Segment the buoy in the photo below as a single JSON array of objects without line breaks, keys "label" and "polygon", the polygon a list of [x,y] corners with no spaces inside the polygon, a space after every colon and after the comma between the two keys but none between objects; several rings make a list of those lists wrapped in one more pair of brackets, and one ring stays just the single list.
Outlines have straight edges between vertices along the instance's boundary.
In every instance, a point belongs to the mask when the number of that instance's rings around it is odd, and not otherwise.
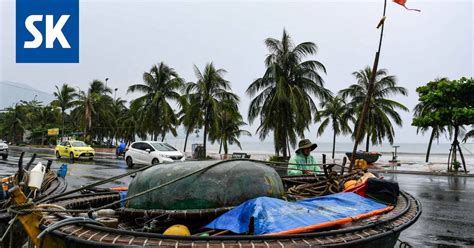
[{"label": "buoy", "polygon": [[178,224],[176,225],[174,225],[165,230],[164,235],[168,235],[185,236],[190,236],[191,234],[189,230],[186,226]]},{"label": "buoy", "polygon": [[43,179],[45,172],[45,165],[44,167],[40,161],[31,171],[29,175],[28,187],[35,189],[40,189],[42,184]]}]

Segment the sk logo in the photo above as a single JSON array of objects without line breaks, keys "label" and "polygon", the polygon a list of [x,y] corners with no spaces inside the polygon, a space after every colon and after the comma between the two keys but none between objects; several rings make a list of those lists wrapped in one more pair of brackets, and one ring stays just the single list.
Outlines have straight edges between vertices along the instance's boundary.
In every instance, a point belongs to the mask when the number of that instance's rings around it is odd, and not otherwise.
[{"label": "sk logo", "polygon": [[16,63],[79,63],[79,0],[16,0]]}]

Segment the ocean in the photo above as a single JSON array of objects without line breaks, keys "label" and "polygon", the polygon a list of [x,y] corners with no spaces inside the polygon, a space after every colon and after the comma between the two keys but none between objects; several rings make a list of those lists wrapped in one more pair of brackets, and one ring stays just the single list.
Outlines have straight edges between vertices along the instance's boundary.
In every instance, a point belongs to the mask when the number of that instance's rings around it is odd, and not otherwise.
[{"label": "ocean", "polygon": [[[398,146],[397,151],[398,170],[413,171],[438,172],[447,171],[448,156],[451,144],[433,142],[429,159],[429,163],[425,163],[428,143],[399,143],[393,144]],[[268,160],[274,153],[272,141],[242,141],[242,151],[235,145],[229,146],[229,154],[236,152],[243,152],[251,155],[251,159],[264,160]],[[328,142],[317,142],[318,146],[312,153],[317,162],[322,162],[323,153],[326,155],[327,162],[332,162],[340,164],[346,152],[351,152],[353,148],[353,143],[345,142],[336,143],[336,150],[334,159],[331,158],[332,152],[332,143]],[[382,155],[375,164],[377,167],[384,168],[394,164],[390,162],[393,158],[393,153],[395,150],[392,145],[387,143],[370,147],[370,151],[380,152]],[[474,143],[462,143],[461,145],[465,159],[466,165],[468,171],[474,171]],[[219,146],[217,143],[213,144],[207,143],[208,155],[216,159],[223,159],[227,158],[223,154],[219,154]],[[166,142],[183,152],[184,148],[184,139],[167,138]],[[192,144],[198,143],[202,143],[202,139],[193,137],[188,140],[186,156],[191,156],[191,150]],[[365,150],[365,143],[358,146],[359,150]],[[290,150],[294,155],[294,149]],[[461,162],[460,156],[458,159]]]},{"label": "ocean", "polygon": [[[385,143],[385,144],[374,146],[370,146],[369,150],[379,152],[385,155],[391,155],[395,150],[393,146],[398,146],[397,151],[398,155],[425,155],[428,147],[428,143],[396,143],[392,145]],[[229,146],[229,154],[236,152],[244,152],[250,154],[268,154],[270,155],[274,154],[273,141],[245,141],[241,142],[242,150],[241,150],[235,145]],[[439,143],[433,142],[431,149],[431,155],[448,155],[451,145],[447,143]],[[316,142],[318,146],[313,152],[320,153],[324,153],[330,155],[332,151],[332,143],[326,142]],[[336,143],[336,153],[340,153],[351,152],[353,148],[353,143],[345,142]],[[474,156],[474,143],[460,143],[465,156]],[[183,152],[184,144],[184,139],[176,139],[170,138],[165,141]],[[207,148],[210,153],[218,153],[219,149],[219,143],[212,144],[208,143]],[[191,149],[191,145],[195,143],[202,144],[202,139],[193,138],[188,140],[187,149],[188,153]],[[365,150],[365,145],[364,143],[358,146],[358,150]],[[290,150],[294,153],[294,148]]]}]

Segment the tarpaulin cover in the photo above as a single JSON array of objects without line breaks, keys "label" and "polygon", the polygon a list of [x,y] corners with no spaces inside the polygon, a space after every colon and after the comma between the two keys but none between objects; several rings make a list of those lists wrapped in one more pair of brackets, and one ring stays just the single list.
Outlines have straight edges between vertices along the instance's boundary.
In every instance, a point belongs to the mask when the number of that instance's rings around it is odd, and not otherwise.
[{"label": "tarpaulin cover", "polygon": [[265,234],[279,232],[331,221],[348,217],[351,217],[387,207],[387,206],[363,197],[351,192],[344,192],[326,196],[311,198],[294,202],[290,202],[274,198],[266,197],[260,197],[249,200],[217,218],[205,227],[215,229],[229,230],[235,233],[248,233],[250,222],[252,216],[254,219],[254,234]]}]

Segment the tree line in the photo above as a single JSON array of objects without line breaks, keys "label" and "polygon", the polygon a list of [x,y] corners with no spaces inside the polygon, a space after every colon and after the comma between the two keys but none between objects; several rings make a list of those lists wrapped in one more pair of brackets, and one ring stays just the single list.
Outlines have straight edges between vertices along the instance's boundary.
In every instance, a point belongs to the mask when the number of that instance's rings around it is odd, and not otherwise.
[{"label": "tree line", "polygon": [[[37,101],[21,101],[0,114],[0,136],[15,143],[21,141],[25,130],[31,131],[31,142],[39,144],[48,143],[46,129],[60,126],[61,136],[77,136],[88,142],[122,139],[132,143],[137,137],[141,139],[164,140],[167,135],[177,136],[177,127],[182,126],[185,131],[185,152],[189,135],[202,130],[204,151],[208,142],[220,144],[226,155],[230,144],[240,146],[239,137],[252,134],[242,128],[247,124],[239,111],[240,98],[232,92],[231,83],[225,79],[225,70],[216,67],[210,62],[201,69],[194,65],[195,82],[187,82],[171,67],[161,61],[143,74],[143,82],[129,86],[127,92],[141,94],[127,105],[124,99],[112,97],[112,90],[99,80],[93,80],[85,92],[66,84],[56,87],[55,100],[46,106]],[[264,61],[266,68],[262,76],[251,82],[246,91],[247,96],[251,98],[247,119],[258,126],[256,133],[261,140],[273,135],[275,156],[290,157],[290,147],[295,147],[298,139],[302,139],[312,123],[318,123],[317,135],[322,135],[330,126],[333,136],[333,158],[337,136],[351,134],[353,139],[357,121],[367,94],[368,84],[373,72],[369,66],[353,73],[355,83],[335,94],[326,88],[322,74],[327,73],[324,64],[311,58],[317,55],[318,47],[313,41],[294,44],[288,33],[284,30],[281,39],[269,38],[264,41],[269,52]],[[370,145],[381,144],[385,139],[392,144],[395,138],[394,125],[403,126],[399,111],[409,111],[407,107],[391,98],[398,95],[406,96],[408,92],[406,88],[399,86],[395,75],[390,75],[386,69],[379,69],[375,74],[374,92],[371,98],[363,139],[356,142],[365,142],[367,152]],[[420,94],[420,103],[415,109],[415,123],[423,133],[433,126],[433,138],[448,129],[473,124],[472,120],[454,124],[420,122],[416,120],[436,105],[424,102]]]}]

